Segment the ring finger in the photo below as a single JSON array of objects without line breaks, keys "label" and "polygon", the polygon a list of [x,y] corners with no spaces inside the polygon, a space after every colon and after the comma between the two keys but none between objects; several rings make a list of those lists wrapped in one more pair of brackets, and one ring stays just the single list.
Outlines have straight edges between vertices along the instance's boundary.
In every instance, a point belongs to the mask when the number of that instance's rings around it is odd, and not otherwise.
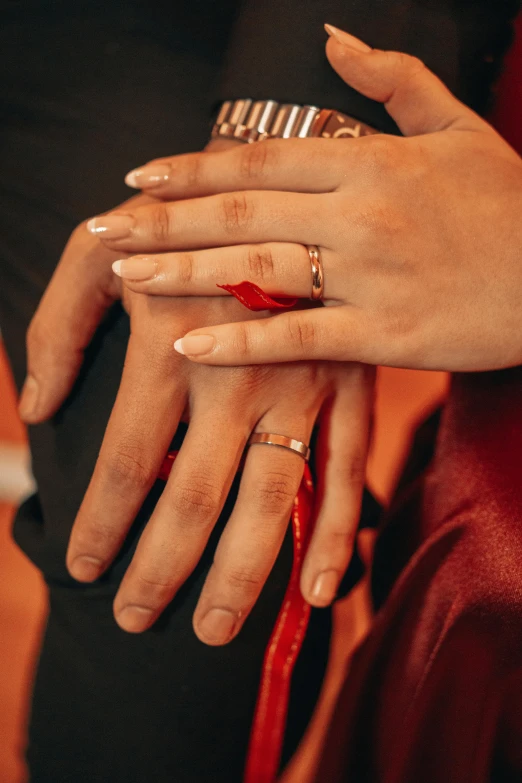
[{"label": "ring finger", "polygon": [[[263,444],[251,445],[246,458],[239,492],[235,507],[217,548],[213,565],[208,575],[194,615],[194,630],[201,641],[211,645],[224,645],[237,635],[256,601],[271,571],[283,541],[304,470],[304,459],[296,453],[281,447]],[[259,423],[255,431],[283,434],[308,444],[317,412],[309,414],[309,420],[296,422],[295,414],[277,416],[275,410],[266,414]]]},{"label": "ring finger", "polygon": [[[301,298],[309,297],[311,292],[311,258],[305,245],[290,243],[266,243],[255,245],[241,245],[190,252],[137,256],[116,261],[113,265],[114,272],[122,277],[131,290],[142,293],[165,296],[223,296],[226,292],[218,286],[248,281],[259,286],[267,293],[273,295],[285,295]],[[336,254],[326,249],[320,249],[325,278],[323,296],[334,299],[334,292],[338,291]]]}]

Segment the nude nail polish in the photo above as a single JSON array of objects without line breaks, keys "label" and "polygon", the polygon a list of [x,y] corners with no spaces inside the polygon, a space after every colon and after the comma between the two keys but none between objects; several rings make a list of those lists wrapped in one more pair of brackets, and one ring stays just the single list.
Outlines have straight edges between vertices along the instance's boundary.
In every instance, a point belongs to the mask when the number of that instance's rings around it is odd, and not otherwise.
[{"label": "nude nail polish", "polygon": [[155,259],[148,257],[134,257],[136,258],[123,259],[113,262],[112,267],[114,273],[124,279],[138,281],[145,281],[154,278],[156,273],[158,264]]},{"label": "nude nail polish", "polygon": [[202,355],[210,353],[214,347],[216,342],[215,338],[211,335],[195,335],[178,339],[174,344],[174,348],[178,353],[191,356]]},{"label": "nude nail polish", "polygon": [[325,24],[324,27],[329,36],[333,37],[341,44],[355,50],[363,52],[370,52],[372,48],[359,39],[352,35],[329,24]]},{"label": "nude nail polish", "polygon": [[198,625],[198,631],[209,643],[220,644],[226,643],[232,636],[238,619],[236,614],[228,610],[219,608],[213,608],[206,614]]},{"label": "nude nail polish", "polygon": [[108,215],[92,218],[87,224],[87,228],[90,233],[100,237],[102,239],[116,240],[123,239],[130,235],[135,222],[133,216],[129,215]]},{"label": "nude nail polish", "polygon": [[148,189],[160,186],[168,181],[171,173],[171,167],[165,164],[152,164],[132,170],[125,176],[125,183],[129,186],[138,189]]},{"label": "nude nail polish", "polygon": [[337,592],[339,580],[339,575],[337,571],[331,569],[322,572],[318,575],[313,586],[312,593],[312,598],[324,605],[329,605],[334,599]]}]

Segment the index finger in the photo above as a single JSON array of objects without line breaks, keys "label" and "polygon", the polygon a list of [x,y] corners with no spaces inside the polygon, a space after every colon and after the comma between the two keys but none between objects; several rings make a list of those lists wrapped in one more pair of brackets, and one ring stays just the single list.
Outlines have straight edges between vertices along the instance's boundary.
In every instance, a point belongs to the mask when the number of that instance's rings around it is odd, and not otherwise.
[{"label": "index finger", "polygon": [[333,191],[341,184],[343,176],[338,157],[346,155],[355,163],[360,145],[371,142],[371,137],[360,139],[329,139],[318,138],[300,139],[275,139],[243,145],[214,154],[206,152],[186,154],[155,160],[128,173],[125,180],[129,186],[139,188],[162,199],[190,198],[244,189],[275,190],[309,193],[319,193]]}]

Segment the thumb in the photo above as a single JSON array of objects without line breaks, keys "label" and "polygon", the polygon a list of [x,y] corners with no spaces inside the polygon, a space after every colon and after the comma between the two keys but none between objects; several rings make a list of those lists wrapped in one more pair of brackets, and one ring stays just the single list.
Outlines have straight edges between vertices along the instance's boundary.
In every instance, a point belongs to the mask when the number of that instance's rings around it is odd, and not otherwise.
[{"label": "thumb", "polygon": [[489,129],[488,125],[454,96],[438,78],[417,58],[403,53],[373,49],[355,37],[330,25],[324,25],[329,37],[326,51],[330,64],[347,84],[370,99],[383,103],[403,134],[407,136],[424,134],[456,127],[460,129]]},{"label": "thumb", "polygon": [[35,424],[45,420],[54,414],[70,392],[82,364],[84,352],[106,310],[118,297],[117,285],[111,272],[111,263],[117,254],[107,249],[95,238],[90,235],[82,224],[73,233],[27,331],[27,375],[22,392],[19,407],[20,416],[26,423]]},{"label": "thumb", "polygon": [[[84,353],[107,309],[120,298],[121,283],[112,272],[111,263],[121,257],[121,252],[112,251],[86,230],[86,224],[82,223],[73,232],[28,329],[27,338],[27,364],[28,372],[21,395],[19,410],[22,420],[29,424],[35,424],[46,420],[57,411],[68,395],[72,388],[82,364]],[[138,194],[120,206],[136,206],[155,203],[156,199],[145,194]]]}]

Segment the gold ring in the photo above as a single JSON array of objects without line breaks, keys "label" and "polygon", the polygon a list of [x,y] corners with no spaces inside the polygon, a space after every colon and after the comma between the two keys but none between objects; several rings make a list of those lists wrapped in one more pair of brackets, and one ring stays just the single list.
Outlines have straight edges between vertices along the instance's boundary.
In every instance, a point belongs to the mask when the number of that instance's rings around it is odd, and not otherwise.
[{"label": "gold ring", "polygon": [[307,248],[311,264],[312,272],[312,283],[311,300],[321,300],[323,296],[324,284],[324,275],[320,252],[318,247],[314,245],[308,245]]},{"label": "gold ring", "polygon": [[248,442],[248,446],[256,444],[263,444],[276,446],[288,449],[296,453],[306,461],[308,461],[310,457],[310,448],[304,443],[295,439],[278,434],[268,433],[253,433]]}]

